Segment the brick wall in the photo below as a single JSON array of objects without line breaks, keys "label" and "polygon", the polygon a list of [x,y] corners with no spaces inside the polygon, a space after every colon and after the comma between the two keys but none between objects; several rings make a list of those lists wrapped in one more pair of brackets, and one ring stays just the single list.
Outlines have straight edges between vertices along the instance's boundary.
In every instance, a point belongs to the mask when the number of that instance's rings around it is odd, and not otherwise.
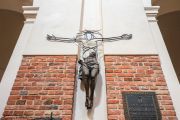
[{"label": "brick wall", "polygon": [[171,98],[169,94],[167,86],[161,69],[160,62],[158,58],[158,56],[105,56],[106,75],[107,87],[107,92],[108,114],[108,119],[111,120],[125,120],[123,105],[122,92],[129,91],[148,91],[155,92],[157,97],[160,110],[162,117],[163,120],[177,120],[175,112],[173,106]]},{"label": "brick wall", "polygon": [[52,111],[54,116],[63,118],[63,120],[71,120],[72,116],[73,100],[73,95],[75,78],[76,56],[25,56],[22,61],[22,63],[20,67],[14,84],[3,115],[5,120],[30,120],[35,118],[44,117],[49,117]]}]

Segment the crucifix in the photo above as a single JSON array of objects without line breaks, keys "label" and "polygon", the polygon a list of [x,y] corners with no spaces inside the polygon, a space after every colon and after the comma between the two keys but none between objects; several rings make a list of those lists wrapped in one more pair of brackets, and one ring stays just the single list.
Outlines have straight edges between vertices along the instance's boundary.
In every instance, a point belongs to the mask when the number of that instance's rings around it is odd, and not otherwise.
[{"label": "crucifix", "polygon": [[78,73],[77,78],[80,79],[76,81],[76,86],[74,90],[75,94],[74,95],[73,116],[73,120],[101,120],[99,119],[107,120],[107,107],[106,98],[107,100],[106,93],[106,86],[105,75],[103,47],[105,42],[117,42],[121,40],[129,40],[132,38],[132,34],[125,34],[117,36],[103,37],[103,24],[102,15],[103,17],[102,10],[102,1],[100,0],[82,0],[81,5],[80,26],[79,31],[75,36],[63,37],[63,35],[60,36],[62,37],[58,37],[54,35],[47,35],[47,40],[51,42],[61,42],[69,44],[69,43],[73,43],[78,45],[78,60],[77,67]]},{"label": "crucifix", "polygon": [[91,109],[93,107],[93,103],[95,84],[96,83],[95,81],[98,74],[100,70],[99,66],[98,57],[98,42],[113,42],[121,40],[129,40],[132,38],[132,34],[124,34],[120,36],[103,38],[102,34],[97,30],[85,30],[78,33],[77,33],[76,37],[72,38],[57,37],[53,35],[47,35],[47,40],[53,42],[75,43],[77,43],[80,48],[80,56],[78,62],[80,65],[79,72],[78,74],[79,78],[84,84],[86,95],[85,105],[87,109]]}]

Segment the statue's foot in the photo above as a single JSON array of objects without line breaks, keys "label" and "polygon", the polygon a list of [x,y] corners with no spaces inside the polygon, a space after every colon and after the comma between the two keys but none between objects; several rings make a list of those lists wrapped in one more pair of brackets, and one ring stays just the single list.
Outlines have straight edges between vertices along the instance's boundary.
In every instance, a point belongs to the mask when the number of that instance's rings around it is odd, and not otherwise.
[{"label": "statue's foot", "polygon": [[91,106],[87,106],[87,108],[88,110],[92,108]]},{"label": "statue's foot", "polygon": [[91,109],[93,106],[93,99],[90,104]]},{"label": "statue's foot", "polygon": [[[85,105],[87,109],[91,109],[93,105],[93,104],[89,98],[86,98],[86,100]],[[91,104],[92,104],[92,105],[91,106]]]},{"label": "statue's foot", "polygon": [[[92,109],[92,107],[90,103],[87,107],[88,111],[90,109]],[[90,101],[89,100],[89,102],[90,102]]]}]

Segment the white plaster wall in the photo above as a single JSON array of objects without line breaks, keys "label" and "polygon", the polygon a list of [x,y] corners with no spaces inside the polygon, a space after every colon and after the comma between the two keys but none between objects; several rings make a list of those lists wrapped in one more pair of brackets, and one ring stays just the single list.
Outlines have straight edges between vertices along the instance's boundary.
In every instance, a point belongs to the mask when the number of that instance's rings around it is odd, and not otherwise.
[{"label": "white plaster wall", "polygon": [[176,94],[180,91],[180,87],[179,82],[174,69],[169,55],[165,44],[160,31],[158,26],[157,22],[150,22],[149,25],[150,25],[152,34],[154,38],[155,44],[156,42],[156,47],[158,51],[160,59],[161,65],[165,78],[169,91],[171,96],[176,113],[178,118],[180,119],[180,95]]},{"label": "white plaster wall", "polygon": [[83,25],[82,29],[85,30],[102,30],[101,21],[102,23],[101,7],[101,1],[103,0],[84,0],[84,10],[83,21]]},{"label": "white plaster wall", "polygon": [[33,6],[40,6],[40,3],[42,3],[42,0],[33,0]]},{"label": "white plaster wall", "polygon": [[17,73],[22,60],[23,53],[25,48],[25,46],[27,43],[27,41],[30,36],[30,35],[32,28],[33,24],[25,24],[20,35],[15,47],[15,48],[10,59],[4,74],[2,80],[0,84],[0,97],[1,95],[0,100],[0,118],[1,118],[6,104],[11,90],[16,77],[16,75]]},{"label": "white plaster wall", "polygon": [[150,6],[152,6],[152,0],[143,0],[144,5],[145,7]]},{"label": "white plaster wall", "polygon": [[107,54],[157,54],[157,49],[156,51],[155,47],[148,23],[146,15],[144,9],[144,5],[142,0],[135,0],[137,1],[131,0],[103,0],[102,4],[103,22],[103,33],[104,37],[121,36],[119,35],[126,34],[133,34],[133,38],[130,40],[114,42],[109,43],[105,43],[104,48],[104,53]]},{"label": "white plaster wall", "polygon": [[70,54],[77,54],[77,52],[78,48],[76,44],[72,43],[66,43],[50,42],[46,40],[46,35],[49,34],[53,34],[60,37],[66,37],[71,38],[75,37],[77,32],[79,32],[81,12],[81,0],[39,0],[37,1],[39,2],[35,1],[34,5],[39,5],[40,8],[37,17],[36,21],[33,28],[33,31],[30,38],[29,39],[28,44],[24,53],[24,54],[28,55],[30,54],[37,55],[41,55],[45,54],[46,55],[51,54],[49,55]]}]

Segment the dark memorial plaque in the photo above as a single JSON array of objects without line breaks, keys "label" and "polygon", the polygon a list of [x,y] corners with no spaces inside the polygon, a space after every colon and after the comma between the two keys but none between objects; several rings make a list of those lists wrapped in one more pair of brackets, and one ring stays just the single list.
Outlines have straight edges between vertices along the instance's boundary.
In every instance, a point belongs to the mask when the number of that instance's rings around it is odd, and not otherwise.
[{"label": "dark memorial plaque", "polygon": [[123,94],[123,98],[124,106],[125,116],[126,120],[161,120],[161,117],[159,108],[156,96],[154,92],[124,92]]}]

